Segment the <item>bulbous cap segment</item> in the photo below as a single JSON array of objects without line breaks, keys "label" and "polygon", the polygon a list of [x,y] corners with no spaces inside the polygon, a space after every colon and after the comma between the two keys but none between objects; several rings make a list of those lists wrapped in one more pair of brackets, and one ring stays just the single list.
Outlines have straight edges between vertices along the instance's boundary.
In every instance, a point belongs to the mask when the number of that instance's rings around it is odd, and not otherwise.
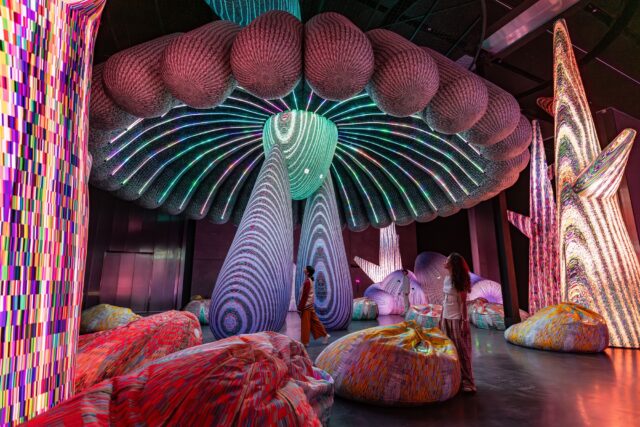
[{"label": "bulbous cap segment", "polygon": [[266,155],[276,143],[280,145],[284,155],[290,181],[292,199],[297,200],[305,199],[314,193],[322,184],[329,173],[329,169],[335,152],[338,138],[338,131],[336,125],[331,121],[322,116],[309,111],[293,110],[273,115],[266,122],[263,129],[263,146]]}]

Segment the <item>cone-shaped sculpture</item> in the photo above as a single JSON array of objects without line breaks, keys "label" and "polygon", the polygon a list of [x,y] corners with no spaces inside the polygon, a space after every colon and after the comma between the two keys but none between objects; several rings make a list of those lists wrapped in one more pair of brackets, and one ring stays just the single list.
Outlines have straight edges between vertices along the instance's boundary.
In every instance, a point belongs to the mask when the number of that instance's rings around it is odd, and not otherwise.
[{"label": "cone-shaped sculpture", "polygon": [[268,153],[273,146],[279,143],[287,166],[291,187],[291,197],[295,200],[302,200],[308,198],[319,188],[329,173],[329,168],[333,159],[338,139],[338,131],[334,123],[324,117],[311,112],[299,110],[293,110],[271,116],[264,125],[263,136],[264,153]]},{"label": "cone-shaped sculpture", "polygon": [[530,239],[529,252],[529,313],[533,314],[542,308],[560,303],[560,284],[557,246],[558,242],[556,214],[556,208],[551,181],[549,176],[542,136],[538,122],[533,121],[533,140],[531,148],[530,179],[530,218],[508,211],[508,220]]},{"label": "cone-shaped sculpture", "polygon": [[355,262],[374,283],[382,282],[388,275],[403,268],[399,246],[399,236],[396,232],[395,223],[392,224],[380,230],[379,261],[379,265],[373,263],[358,257],[353,258]]},{"label": "cone-shaped sculpture", "polygon": [[556,23],[554,35],[554,73],[555,157],[558,215],[560,272],[562,299],[586,306],[604,317],[609,328],[611,346],[640,348],[640,266],[624,223],[617,196],[617,190],[636,132],[630,129],[625,130],[602,152],[565,23],[561,20]]},{"label": "cone-shaped sculpture", "polygon": [[297,260],[296,295],[296,301],[300,296],[301,286],[304,280],[303,268],[310,264],[315,270],[315,307],[319,318],[327,329],[344,329],[348,327],[351,318],[353,294],[348,261],[344,246],[338,208],[331,177],[328,176],[321,187],[307,200],[304,215]]},{"label": "cone-shaped sculpture", "polygon": [[273,145],[261,170],[238,229],[219,275],[213,292],[209,318],[211,330],[217,339],[239,334],[266,331],[278,331],[282,328],[288,309],[291,291],[293,248],[293,234],[292,213],[289,182],[283,156],[279,145]]}]

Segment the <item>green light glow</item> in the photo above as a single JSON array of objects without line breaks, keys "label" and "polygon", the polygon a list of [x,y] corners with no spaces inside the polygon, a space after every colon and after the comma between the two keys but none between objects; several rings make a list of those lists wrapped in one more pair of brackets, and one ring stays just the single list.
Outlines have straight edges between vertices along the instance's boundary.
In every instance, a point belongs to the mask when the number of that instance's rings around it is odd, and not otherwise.
[{"label": "green light glow", "polygon": [[231,21],[242,26],[246,26],[257,17],[271,10],[283,10],[295,16],[299,19],[301,18],[300,4],[298,0],[206,0],[206,2],[221,19]]},{"label": "green light glow", "polygon": [[329,173],[329,168],[333,159],[338,139],[338,130],[334,123],[324,117],[308,111],[293,110],[272,115],[264,125],[263,134],[264,150],[267,154],[276,143],[281,145],[287,166],[291,185],[291,192],[293,200],[302,200],[308,197],[321,186],[325,178]]}]

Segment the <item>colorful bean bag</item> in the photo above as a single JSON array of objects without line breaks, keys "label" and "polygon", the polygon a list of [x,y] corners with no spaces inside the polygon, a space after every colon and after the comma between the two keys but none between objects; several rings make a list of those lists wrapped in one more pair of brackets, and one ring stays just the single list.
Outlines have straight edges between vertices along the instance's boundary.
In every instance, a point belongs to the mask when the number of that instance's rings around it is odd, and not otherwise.
[{"label": "colorful bean bag", "polygon": [[109,330],[125,325],[133,321],[140,319],[141,317],[128,308],[114,306],[107,304],[100,304],[83,311],[81,315],[81,319],[80,334],[92,333]]},{"label": "colorful bean bag", "polygon": [[393,325],[370,328],[344,336],[327,347],[316,359],[316,365],[327,372],[335,379],[335,393],[342,397],[368,403],[391,406],[419,405],[431,402],[444,401],[454,396],[458,391],[460,383],[460,368],[458,356],[454,344],[438,329],[425,329],[412,322],[404,322]]},{"label": "colorful bean bag", "polygon": [[[498,304],[490,302],[483,298],[478,298],[467,303],[469,320],[476,328],[484,329],[505,330],[504,311],[504,307],[502,303]],[[527,312],[520,310],[520,314],[521,320],[525,320],[529,316]]]},{"label": "colorful bean bag", "polygon": [[312,367],[312,363],[302,345],[286,336],[271,332],[236,336],[187,349],[153,361],[133,372],[101,382],[33,419],[30,424],[43,426],[58,425],[76,426],[86,424],[97,426],[277,426],[320,426],[322,422],[328,422],[329,412],[333,402],[333,382],[328,374]]},{"label": "colorful bean bag", "polygon": [[574,303],[561,303],[556,305],[546,307],[540,310],[523,322],[512,326],[505,331],[505,339],[512,344],[543,350],[566,352],[601,352],[609,345],[609,336],[607,324],[602,316],[584,307]]},{"label": "colorful bean bag", "polygon": [[[364,296],[375,301],[378,306],[379,315],[400,314],[404,313],[404,306],[403,297],[400,293],[403,276],[402,270],[398,270],[391,273],[379,283],[372,284],[364,291]],[[414,274],[409,271],[410,285],[410,289],[409,300],[411,305],[426,304],[426,301],[424,293]]]},{"label": "colorful bean bag", "polygon": [[378,307],[375,301],[365,297],[360,298],[353,299],[353,305],[352,320],[373,320],[377,319],[378,315]]},{"label": "colorful bean bag", "polygon": [[209,310],[211,303],[211,299],[206,299],[199,295],[192,297],[191,301],[182,309],[195,315],[198,319],[201,325],[208,325],[209,314]]},{"label": "colorful bean bag", "polygon": [[158,359],[170,354],[202,343],[202,331],[199,323],[193,314],[179,311],[169,311],[147,317],[118,328],[93,334],[81,335],[79,338],[75,377],[75,391],[79,392],[103,380],[128,373],[142,366],[150,361]]},{"label": "colorful bean bag", "polygon": [[415,321],[419,325],[427,329],[437,327],[442,313],[442,305],[436,304],[427,304],[425,305],[420,305],[412,306],[406,314],[405,317],[405,321]]}]

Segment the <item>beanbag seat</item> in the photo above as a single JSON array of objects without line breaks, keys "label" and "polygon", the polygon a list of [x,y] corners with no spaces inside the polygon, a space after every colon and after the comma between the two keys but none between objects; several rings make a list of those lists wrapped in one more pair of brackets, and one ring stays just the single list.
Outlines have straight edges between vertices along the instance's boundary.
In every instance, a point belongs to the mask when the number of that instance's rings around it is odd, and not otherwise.
[{"label": "beanbag seat", "polygon": [[80,334],[92,333],[109,330],[125,325],[141,318],[141,316],[137,315],[129,308],[115,306],[107,304],[100,304],[83,311],[81,315],[81,319]]},{"label": "beanbag seat", "polygon": [[566,352],[580,352],[593,353],[602,351],[609,345],[609,336],[607,324],[601,315],[578,304],[565,302],[543,308],[523,322],[512,326],[505,331],[505,339],[512,344],[543,350]]},{"label": "beanbag seat", "polygon": [[[483,298],[477,298],[467,304],[469,320],[476,328],[484,329],[505,330],[504,311],[504,307],[502,303],[492,303]],[[520,316],[521,320],[525,320],[529,316],[527,312],[520,310]]]},{"label": "beanbag seat", "polygon": [[153,360],[159,359],[167,355],[202,343],[202,332],[199,322],[193,314],[179,311],[169,311],[140,319],[121,327],[107,331],[79,336],[75,378],[75,392],[79,392],[103,380],[128,373]]},{"label": "beanbag seat", "polygon": [[436,304],[428,304],[424,305],[411,306],[405,316],[405,321],[413,321],[424,328],[432,328],[437,327],[442,313],[442,305]]},{"label": "beanbag seat", "polygon": [[458,391],[460,383],[460,364],[454,344],[438,329],[425,329],[413,322],[404,322],[393,325],[376,327],[363,330],[344,336],[327,347],[316,359],[316,366],[328,372],[335,381],[335,393],[342,397],[368,403],[390,406],[420,405],[431,402],[444,401],[454,396]]},{"label": "beanbag seat", "polygon": [[199,295],[192,297],[192,300],[182,309],[195,315],[199,321],[201,325],[209,325],[209,310],[211,303],[211,299],[206,299]]},{"label": "beanbag seat", "polygon": [[312,363],[302,345],[286,336],[271,332],[236,336],[181,351],[151,362],[136,371],[104,381],[71,398],[31,421],[33,425],[70,425],[125,426],[134,425],[163,426],[173,425],[196,426],[319,426],[328,420],[329,410],[333,403],[333,382],[328,374],[312,367]]},{"label": "beanbag seat", "polygon": [[378,315],[378,307],[375,301],[365,297],[357,298],[353,300],[352,320],[373,320],[377,319]]}]

